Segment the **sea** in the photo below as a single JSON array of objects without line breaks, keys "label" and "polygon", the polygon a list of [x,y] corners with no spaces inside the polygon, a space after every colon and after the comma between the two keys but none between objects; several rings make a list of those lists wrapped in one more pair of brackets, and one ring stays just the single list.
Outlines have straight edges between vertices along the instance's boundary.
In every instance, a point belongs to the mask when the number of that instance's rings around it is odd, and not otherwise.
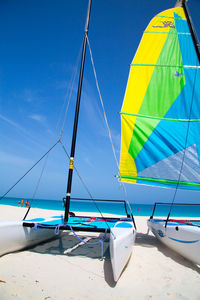
[{"label": "sea", "polygon": [[[167,217],[170,207],[171,207],[171,212],[170,217],[200,217],[200,205],[196,204],[184,205],[186,204],[173,205],[172,208],[170,203],[166,204],[162,204],[156,205],[156,209],[154,210],[154,204],[142,204],[130,203],[131,209],[134,216],[151,216],[153,212],[154,212],[154,216],[158,216]],[[97,201],[78,199],[72,199],[70,205],[70,211],[88,212],[96,212],[101,211],[102,214],[107,213],[126,216],[126,211],[125,207],[124,202],[116,201],[108,200],[110,201]],[[31,203],[31,207],[35,208],[51,210],[64,210],[64,203],[62,200],[58,200],[36,199],[32,200],[25,197],[24,203],[24,207],[27,199]],[[19,206],[19,204],[22,198],[7,197],[0,200],[0,206],[3,205]],[[127,205],[128,214],[130,211]]]}]

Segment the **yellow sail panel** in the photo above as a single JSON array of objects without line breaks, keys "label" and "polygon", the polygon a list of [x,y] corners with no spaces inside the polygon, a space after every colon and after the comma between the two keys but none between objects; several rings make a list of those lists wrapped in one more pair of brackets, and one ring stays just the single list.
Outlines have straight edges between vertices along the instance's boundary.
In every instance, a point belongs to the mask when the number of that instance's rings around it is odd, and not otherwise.
[{"label": "yellow sail panel", "polygon": [[[135,66],[136,67],[132,67],[130,71],[128,83],[124,100],[123,105],[121,111],[123,112],[134,113],[138,113],[139,110],[144,97],[146,93],[146,90],[148,86],[152,76],[153,71],[155,67],[154,66],[150,66],[147,68],[142,68]],[[133,99],[133,98],[138,100],[133,102],[131,99]]]},{"label": "yellow sail panel", "polygon": [[[121,137],[123,137],[121,141],[121,153],[120,170],[120,174],[128,174],[129,177],[135,177],[137,176],[137,172],[136,168],[135,163],[131,155],[129,154],[128,149],[129,143],[132,137],[133,129],[136,117],[134,118],[135,117],[126,116],[125,118],[123,115],[121,119],[122,123],[122,130]],[[119,178],[122,182],[123,181],[135,183],[137,181],[136,180]],[[130,167],[131,165],[131,169]]]},{"label": "yellow sail panel", "polygon": [[[182,8],[178,6],[178,8],[169,9],[162,12],[153,18],[147,27],[145,31],[137,51],[133,60],[131,66],[128,83],[121,111],[124,112],[134,113],[138,113],[140,107],[144,97],[147,88],[156,64],[159,57],[162,49],[167,37],[167,33],[170,31],[171,27],[169,26],[165,26],[166,22],[171,22],[171,26],[173,26],[173,18],[175,13],[185,18],[184,12]],[[153,66],[141,70],[140,66],[145,64]],[[138,100],[134,102],[134,106],[132,101],[133,97]]]},{"label": "yellow sail panel", "polygon": [[[131,116],[127,115],[122,115],[121,118],[122,125],[121,140],[121,147],[120,170],[120,174],[126,174],[130,177],[137,177],[137,172],[134,160],[127,150],[129,150],[129,146],[133,133],[136,117]],[[136,67],[137,68],[131,68],[125,98],[128,99],[132,99],[134,95],[135,99],[142,99],[134,103],[134,112],[138,112],[140,108],[141,104],[146,92],[147,87],[151,78],[154,67],[150,67],[145,71],[144,68],[140,68]],[[129,112],[133,112],[132,108],[133,104],[131,101],[124,101],[122,111]],[[119,179],[126,182],[135,183],[136,181],[132,179],[123,179]]]},{"label": "yellow sail panel", "polygon": [[[141,63],[144,64],[156,64],[158,58],[165,42],[166,40],[167,34],[160,34],[159,39],[157,33],[153,32],[145,31],[139,47],[137,52],[133,60],[132,65],[137,64],[141,65]],[[156,31],[155,28],[154,31]]]}]

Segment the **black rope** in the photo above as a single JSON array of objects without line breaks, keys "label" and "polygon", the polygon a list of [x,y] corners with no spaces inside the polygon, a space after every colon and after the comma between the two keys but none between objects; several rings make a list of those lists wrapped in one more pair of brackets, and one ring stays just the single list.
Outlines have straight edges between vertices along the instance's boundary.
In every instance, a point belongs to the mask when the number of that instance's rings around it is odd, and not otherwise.
[{"label": "black rope", "polygon": [[27,172],[10,188],[9,189],[4,195],[0,197],[0,201],[1,200],[16,186],[29,172],[43,159],[56,145],[61,141],[59,140],[43,155]]}]

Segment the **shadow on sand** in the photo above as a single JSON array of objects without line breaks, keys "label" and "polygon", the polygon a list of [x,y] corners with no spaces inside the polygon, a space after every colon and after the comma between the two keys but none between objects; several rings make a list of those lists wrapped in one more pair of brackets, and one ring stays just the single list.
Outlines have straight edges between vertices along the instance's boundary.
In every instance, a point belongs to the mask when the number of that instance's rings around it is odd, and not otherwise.
[{"label": "shadow on sand", "polygon": [[169,257],[176,262],[182,265],[195,271],[199,274],[200,274],[200,269],[198,266],[186,259],[182,256],[174,251],[163,244],[152,235],[151,234],[137,233],[136,237],[135,246],[140,246],[149,248],[150,247],[156,247],[158,250],[159,251],[166,256]]},{"label": "shadow on sand", "polygon": [[[116,283],[113,278],[112,266],[111,265],[109,249],[109,238],[106,239],[103,244],[103,260],[101,257],[101,244],[86,244],[79,241],[74,235],[65,232],[59,238],[55,238],[47,242],[42,243],[34,247],[29,249],[29,251],[38,253],[42,254],[63,255],[70,257],[71,256],[80,256],[87,257],[93,259],[102,259],[105,280],[110,287],[115,287]],[[187,260],[177,253],[164,245],[159,241],[151,234],[137,233],[134,247],[156,248],[163,254],[178,263],[197,272],[200,275],[200,269],[198,266]],[[89,236],[85,236],[81,234],[81,239],[88,243],[95,243],[101,239],[102,234],[93,235]],[[134,254],[134,248],[133,249],[133,256]]]},{"label": "shadow on sand", "polygon": [[87,243],[95,243],[93,244],[86,244],[80,241],[73,235],[69,233],[63,233],[59,238],[55,238],[47,242],[41,243],[33,248],[29,248],[29,251],[42,254],[62,255],[67,256],[80,256],[87,257],[93,259],[98,259],[102,260],[104,271],[104,276],[105,280],[109,286],[113,287],[117,284],[114,282],[112,268],[110,259],[109,246],[109,238],[106,238],[103,244],[103,259],[101,256],[101,244],[94,244],[102,238],[102,234],[98,234],[90,236],[83,235],[79,236]]}]

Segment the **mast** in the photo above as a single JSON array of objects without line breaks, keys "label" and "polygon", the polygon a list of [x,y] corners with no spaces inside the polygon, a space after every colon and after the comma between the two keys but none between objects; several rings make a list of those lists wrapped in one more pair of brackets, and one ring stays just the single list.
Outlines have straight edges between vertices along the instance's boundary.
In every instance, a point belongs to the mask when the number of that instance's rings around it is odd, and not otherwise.
[{"label": "mast", "polygon": [[186,2],[188,0],[182,0],[178,2],[181,2],[181,6],[183,7],[186,17],[188,24],[190,30],[194,45],[198,59],[199,65],[200,63],[200,47],[196,33],[192,22],[191,16],[190,16],[188,8]]},{"label": "mast", "polygon": [[86,20],[83,45],[82,54],[81,65],[80,69],[79,80],[77,95],[76,106],[74,121],[73,133],[72,138],[71,147],[71,151],[69,167],[68,175],[67,190],[66,196],[65,213],[64,220],[68,222],[68,217],[70,205],[71,193],[72,182],[73,170],[74,158],[75,152],[76,140],[78,124],[79,112],[81,95],[82,89],[82,85],[84,69],[85,57],[86,51],[87,37],[88,33],[90,16],[91,6],[92,0],[89,0],[88,3],[87,17]]}]

